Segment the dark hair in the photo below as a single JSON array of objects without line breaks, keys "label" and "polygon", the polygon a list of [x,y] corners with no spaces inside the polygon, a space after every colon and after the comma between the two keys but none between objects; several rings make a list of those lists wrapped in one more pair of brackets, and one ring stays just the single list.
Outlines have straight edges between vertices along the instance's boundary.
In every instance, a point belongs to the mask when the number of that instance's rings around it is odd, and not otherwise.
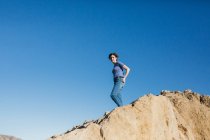
[{"label": "dark hair", "polygon": [[110,53],[108,58],[111,59],[112,54],[113,55],[117,58],[120,56],[116,53]]}]

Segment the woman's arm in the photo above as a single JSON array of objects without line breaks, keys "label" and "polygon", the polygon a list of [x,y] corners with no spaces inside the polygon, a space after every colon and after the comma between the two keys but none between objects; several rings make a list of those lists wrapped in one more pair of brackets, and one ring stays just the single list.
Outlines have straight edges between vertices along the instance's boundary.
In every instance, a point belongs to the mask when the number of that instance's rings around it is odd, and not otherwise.
[{"label": "woman's arm", "polygon": [[126,72],[124,76],[123,81],[125,83],[127,77],[130,71],[130,68],[128,66],[124,65],[123,64],[123,68],[127,71]]}]

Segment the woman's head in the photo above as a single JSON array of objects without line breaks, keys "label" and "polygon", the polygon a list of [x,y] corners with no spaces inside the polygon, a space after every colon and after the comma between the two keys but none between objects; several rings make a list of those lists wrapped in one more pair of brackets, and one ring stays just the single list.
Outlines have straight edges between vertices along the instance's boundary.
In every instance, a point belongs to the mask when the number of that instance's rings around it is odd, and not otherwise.
[{"label": "woman's head", "polygon": [[117,53],[110,53],[109,55],[109,59],[114,63],[116,63],[119,56]]}]

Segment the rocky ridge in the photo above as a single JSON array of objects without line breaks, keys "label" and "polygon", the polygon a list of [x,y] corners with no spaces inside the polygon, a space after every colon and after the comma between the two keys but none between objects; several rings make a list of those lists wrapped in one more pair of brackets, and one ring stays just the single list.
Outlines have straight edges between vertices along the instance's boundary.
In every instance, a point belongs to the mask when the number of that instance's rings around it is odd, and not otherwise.
[{"label": "rocky ridge", "polygon": [[0,140],[22,140],[13,136],[1,135],[0,136]]},{"label": "rocky ridge", "polygon": [[47,140],[143,140],[206,140],[210,140],[210,97],[208,96],[201,95],[190,90],[180,91],[171,91],[163,90],[158,96],[150,94],[141,97],[135,101],[128,105],[121,107],[116,108],[110,112],[106,112],[103,117],[96,120],[86,121],[81,125],[76,126],[62,134],[58,135],[55,135]]}]

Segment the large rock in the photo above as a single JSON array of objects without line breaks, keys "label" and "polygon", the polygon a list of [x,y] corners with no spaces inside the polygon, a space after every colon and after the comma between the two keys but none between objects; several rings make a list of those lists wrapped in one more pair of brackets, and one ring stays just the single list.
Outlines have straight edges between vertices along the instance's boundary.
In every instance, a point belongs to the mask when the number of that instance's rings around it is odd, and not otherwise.
[{"label": "large rock", "polygon": [[0,140],[21,140],[21,139],[11,136],[4,135],[0,135]]},{"label": "large rock", "polygon": [[82,125],[75,127],[63,134],[55,136],[53,136],[48,140],[210,140],[210,96],[202,96],[189,90],[188,90],[183,93],[179,91],[162,91],[160,96],[156,96],[151,94],[143,96],[132,103],[126,106],[120,107],[115,109],[111,112],[106,114],[101,118],[97,120],[93,121],[86,122]]}]

